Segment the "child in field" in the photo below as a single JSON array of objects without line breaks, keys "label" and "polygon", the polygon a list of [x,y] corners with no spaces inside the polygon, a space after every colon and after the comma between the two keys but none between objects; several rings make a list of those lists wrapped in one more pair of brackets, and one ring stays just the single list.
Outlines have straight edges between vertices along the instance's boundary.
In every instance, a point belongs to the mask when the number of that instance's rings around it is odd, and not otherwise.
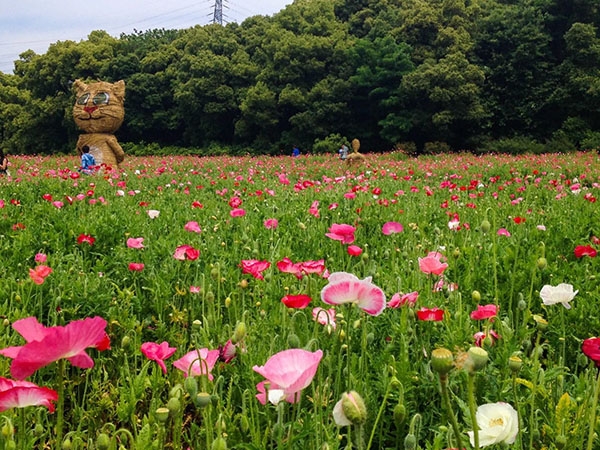
[{"label": "child in field", "polygon": [[80,171],[86,174],[92,174],[95,172],[96,166],[95,158],[88,152],[90,151],[89,146],[86,145],[82,147],[83,153],[81,159],[81,164]]}]

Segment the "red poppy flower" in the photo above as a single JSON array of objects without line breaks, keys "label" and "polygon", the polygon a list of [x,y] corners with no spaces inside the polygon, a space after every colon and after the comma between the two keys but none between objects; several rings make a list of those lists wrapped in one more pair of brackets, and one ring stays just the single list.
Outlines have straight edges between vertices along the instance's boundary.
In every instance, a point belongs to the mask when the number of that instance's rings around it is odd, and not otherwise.
[{"label": "red poppy flower", "polygon": [[494,317],[497,315],[498,307],[494,304],[489,304],[487,305],[477,305],[477,309],[470,314],[471,319],[476,320],[482,320]]},{"label": "red poppy flower", "polygon": [[231,198],[228,203],[231,208],[236,209],[234,208],[239,208],[242,204],[242,199],[236,196]]},{"label": "red poppy flower", "polygon": [[267,261],[249,260],[242,260],[240,264],[243,273],[247,274],[251,274],[254,278],[262,280],[265,278],[261,273],[270,267],[271,263]]},{"label": "red poppy flower", "polygon": [[135,263],[131,262],[133,263],[129,263],[128,268],[130,271],[134,271],[139,272],[143,271],[145,266],[143,263]]},{"label": "red poppy flower", "polygon": [[431,309],[424,307],[417,311],[416,312],[417,316],[419,320],[424,321],[442,321],[444,314],[444,310],[436,307]]},{"label": "red poppy flower", "polygon": [[311,297],[307,295],[303,294],[294,295],[290,294],[285,296],[280,300],[289,308],[303,309],[307,307],[311,301]]},{"label": "red poppy flower", "polygon": [[513,218],[514,223],[519,224],[524,223],[526,220],[526,218],[517,216],[518,217]]},{"label": "red poppy flower", "polygon": [[78,235],[77,242],[80,246],[81,245],[84,243],[86,243],[90,245],[91,247],[95,242],[95,238],[90,235],[81,233],[83,234]]},{"label": "red poppy flower", "polygon": [[178,260],[190,260],[192,261],[197,260],[200,254],[199,250],[198,250],[193,247],[189,245],[182,245],[177,247],[173,255],[174,258]]},{"label": "red poppy flower", "polygon": [[597,252],[594,248],[589,245],[579,245],[575,247],[574,252],[575,257],[580,258],[585,257],[583,256],[595,257],[597,256]]},{"label": "red poppy flower", "polygon": [[595,338],[590,338],[583,341],[582,345],[582,349],[583,353],[595,363],[597,367],[600,367],[600,337],[593,337]]},{"label": "red poppy flower", "polygon": [[20,222],[13,225],[12,224],[12,229],[13,231],[22,230],[26,228],[26,227],[22,222],[21,224]]},{"label": "red poppy flower", "polygon": [[348,245],[347,251],[350,256],[356,257],[361,255],[363,251],[361,248],[355,245],[350,245],[349,247]]},{"label": "red poppy flower", "polygon": [[58,395],[56,391],[45,387],[40,387],[32,383],[25,381],[19,381],[11,380],[6,378],[0,377],[0,412],[16,407],[20,408],[30,406],[45,406],[52,413],[55,409],[53,402],[58,401]]}]

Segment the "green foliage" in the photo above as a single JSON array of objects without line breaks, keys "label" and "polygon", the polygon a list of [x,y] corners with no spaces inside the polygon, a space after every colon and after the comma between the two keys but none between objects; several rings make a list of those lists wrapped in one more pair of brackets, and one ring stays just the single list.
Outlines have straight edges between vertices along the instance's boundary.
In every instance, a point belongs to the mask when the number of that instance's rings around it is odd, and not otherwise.
[{"label": "green foliage", "polygon": [[42,55],[25,50],[15,64],[14,76],[3,75],[0,85],[1,146],[14,153],[52,153],[72,149],[79,133],[70,119],[73,96],[70,84],[76,79],[126,80],[126,119],[117,137],[124,142],[156,142],[160,147],[181,146],[204,148],[214,143],[237,152],[247,148],[253,153],[277,153],[295,143],[306,148],[332,134],[359,136],[365,148],[388,152],[396,142],[412,141],[422,148],[426,142],[445,141],[454,149],[475,149],[490,141],[527,135],[554,148],[561,148],[557,133],[561,130],[577,149],[589,134],[600,131],[600,36],[600,13],[593,0],[578,0],[576,8],[564,1],[511,2],[496,0],[477,2],[439,0],[306,0],[294,2],[273,17],[250,17],[241,24],[195,26],[184,30],[149,30],[113,37],[103,30],[91,31],[86,41],[57,41]]},{"label": "green foliage", "polygon": [[492,141],[485,144],[479,151],[485,153],[502,153],[512,155],[520,155],[530,153],[536,154],[543,153],[545,149],[544,145],[529,137],[523,136],[516,136],[518,137],[500,139],[496,141]]},{"label": "green foliage", "polygon": [[342,137],[341,135],[336,133],[328,136],[324,139],[317,139],[313,144],[312,149],[312,153],[317,154],[337,154],[338,151],[342,144],[344,144],[350,148],[349,141],[346,137]]}]

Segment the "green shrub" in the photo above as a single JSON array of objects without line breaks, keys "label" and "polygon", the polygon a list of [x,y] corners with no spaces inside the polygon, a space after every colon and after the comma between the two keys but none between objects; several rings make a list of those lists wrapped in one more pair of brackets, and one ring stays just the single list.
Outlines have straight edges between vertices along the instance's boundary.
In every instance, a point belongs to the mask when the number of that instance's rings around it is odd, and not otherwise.
[{"label": "green shrub", "polygon": [[325,139],[316,139],[313,144],[312,153],[317,154],[334,153],[336,154],[341,145],[344,143],[350,147],[348,143],[348,139],[344,137],[337,133],[328,135]]},{"label": "green shrub", "polygon": [[529,137],[523,136],[517,136],[512,138],[506,138],[494,141],[490,141],[481,148],[481,153],[499,153],[515,155],[526,154],[528,153],[539,154],[544,152],[544,145]]},{"label": "green shrub", "polygon": [[450,153],[452,149],[447,143],[440,141],[435,141],[433,142],[425,142],[423,150],[424,154],[434,154],[432,155],[439,154]]},{"label": "green shrub", "polygon": [[394,146],[394,150],[398,152],[403,153],[409,156],[416,156],[418,155],[418,151],[417,147],[415,143],[411,141],[407,142],[402,142],[398,143]]},{"label": "green shrub", "polygon": [[589,131],[584,138],[581,143],[581,149],[588,150],[600,150],[600,132],[595,132]]}]

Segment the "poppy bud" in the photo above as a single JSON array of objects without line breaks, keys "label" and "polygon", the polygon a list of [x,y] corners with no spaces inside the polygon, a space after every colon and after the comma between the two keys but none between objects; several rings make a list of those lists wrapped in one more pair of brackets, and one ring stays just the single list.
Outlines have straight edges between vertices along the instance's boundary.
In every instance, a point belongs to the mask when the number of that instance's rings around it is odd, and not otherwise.
[{"label": "poppy bud", "polygon": [[245,278],[238,283],[238,285],[240,288],[245,289],[248,287],[248,282]]},{"label": "poppy bud", "polygon": [[106,450],[110,448],[110,439],[108,435],[104,433],[100,433],[97,438],[96,443],[96,447],[100,450]]},{"label": "poppy bud", "polygon": [[342,409],[344,414],[348,420],[354,424],[361,424],[365,422],[367,418],[367,414],[366,407],[364,401],[360,395],[355,391],[350,391],[350,392],[342,394]]},{"label": "poppy bud", "polygon": [[229,308],[230,304],[231,306],[231,301],[232,301],[230,297],[228,297],[226,298],[224,303],[226,308]]},{"label": "poppy bud", "polygon": [[486,233],[490,231],[491,227],[491,226],[490,222],[486,219],[484,219],[481,223],[480,228],[482,232]]},{"label": "poppy bud", "polygon": [[218,437],[218,438],[214,440],[211,446],[211,450],[227,450],[227,444],[224,438],[222,437]]},{"label": "poppy bud", "polygon": [[196,395],[194,399],[194,403],[197,407],[202,409],[211,404],[212,400],[210,394],[203,392],[201,392]]},{"label": "poppy bud", "polygon": [[445,348],[437,348],[432,351],[431,358],[431,364],[433,369],[441,376],[445,375],[452,369],[454,365],[453,356],[451,351]]},{"label": "poppy bud", "polygon": [[548,264],[547,259],[543,257],[539,257],[537,261],[537,267],[539,270],[543,270],[547,268]]},{"label": "poppy bud", "polygon": [[215,296],[213,292],[212,291],[208,291],[205,297],[206,301],[211,302],[213,302],[215,298]]},{"label": "poppy bud", "polygon": [[184,387],[186,391],[190,396],[192,398],[194,398],[198,392],[198,386],[196,378],[191,376],[189,376],[185,379],[184,383]]},{"label": "poppy bud", "polygon": [[247,330],[245,322],[238,322],[236,325],[234,333],[232,339],[232,344],[236,344],[243,340],[246,334]]},{"label": "poppy bud", "polygon": [[465,363],[465,367],[469,372],[473,373],[478,371],[484,368],[489,358],[487,351],[482,348],[478,347],[471,347],[467,353],[467,359]]},{"label": "poppy bud", "polygon": [[168,409],[171,416],[174,416],[180,411],[181,407],[181,403],[179,399],[175,397],[171,397],[173,398],[170,398],[167,404],[167,409]]},{"label": "poppy bud", "polygon": [[416,448],[416,438],[414,434],[409,434],[405,437],[404,444],[404,449],[407,450],[415,450]]},{"label": "poppy bud", "polygon": [[7,442],[6,449],[9,450],[16,450],[16,442],[13,440],[11,440]]},{"label": "poppy bud", "polygon": [[61,448],[63,450],[71,450],[72,446],[72,442],[71,442],[70,438],[66,437],[62,443]]},{"label": "poppy bud", "polygon": [[398,403],[395,407],[393,411],[393,415],[394,421],[397,427],[399,427],[403,424],[406,419],[407,412],[406,409],[405,405],[401,403]]},{"label": "poppy bud", "polygon": [[461,255],[460,249],[456,248],[453,251],[453,257],[456,259],[460,257]]},{"label": "poppy bud", "polygon": [[198,329],[202,328],[202,323],[199,319],[195,319],[192,323],[192,328],[198,330]]},{"label": "poppy bud", "polygon": [[123,349],[127,349],[129,347],[131,340],[129,336],[127,335],[126,335],[122,338],[121,342],[121,346]]},{"label": "poppy bud", "polygon": [[479,291],[475,290],[473,290],[471,295],[474,302],[479,303],[481,300],[481,295]]},{"label": "poppy bud", "polygon": [[288,336],[287,341],[289,347],[292,348],[299,348],[301,345],[299,337],[295,334],[294,333],[290,333]]}]

